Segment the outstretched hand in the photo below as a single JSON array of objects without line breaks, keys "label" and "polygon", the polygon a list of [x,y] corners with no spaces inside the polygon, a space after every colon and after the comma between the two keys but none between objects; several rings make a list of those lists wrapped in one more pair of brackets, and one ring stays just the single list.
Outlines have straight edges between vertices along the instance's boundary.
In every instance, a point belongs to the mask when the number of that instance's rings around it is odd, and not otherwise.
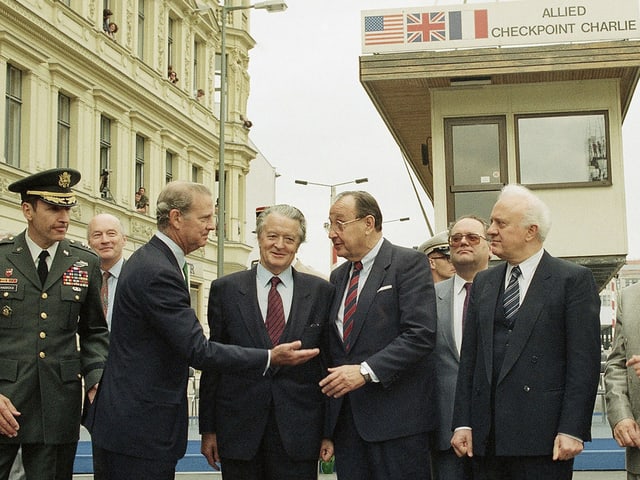
[{"label": "outstretched hand", "polygon": [[304,363],[318,355],[321,351],[317,348],[311,349],[301,349],[302,343],[300,340],[292,342],[278,345],[271,350],[271,365],[288,365],[286,366],[298,365]]}]

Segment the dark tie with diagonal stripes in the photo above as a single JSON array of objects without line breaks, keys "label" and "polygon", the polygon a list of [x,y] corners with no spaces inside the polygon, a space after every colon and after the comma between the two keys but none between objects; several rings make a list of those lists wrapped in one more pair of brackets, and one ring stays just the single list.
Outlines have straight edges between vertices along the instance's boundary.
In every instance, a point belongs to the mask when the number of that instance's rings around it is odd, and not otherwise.
[{"label": "dark tie with diagonal stripes", "polygon": [[265,323],[271,341],[274,346],[278,344],[285,327],[284,309],[281,296],[277,290],[277,285],[281,282],[280,278],[274,276],[271,279],[271,287],[268,296],[268,300],[267,315]]},{"label": "dark tie with diagonal stripes", "polygon": [[520,305],[520,299],[518,277],[522,274],[519,266],[513,267],[508,285],[504,292],[503,302],[505,317],[509,321],[517,311]]},{"label": "dark tie with diagonal stripes", "polygon": [[362,269],[362,263],[358,261],[353,264],[353,270],[350,279],[345,299],[343,319],[343,342],[346,350],[349,350],[350,346],[350,337],[353,327],[353,314],[355,313],[357,305],[358,289],[359,276]]}]

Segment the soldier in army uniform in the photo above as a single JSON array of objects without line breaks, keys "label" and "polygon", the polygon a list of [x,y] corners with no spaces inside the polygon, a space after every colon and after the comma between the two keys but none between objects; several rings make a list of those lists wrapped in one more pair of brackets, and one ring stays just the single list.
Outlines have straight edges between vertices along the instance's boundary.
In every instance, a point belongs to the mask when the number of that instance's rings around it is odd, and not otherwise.
[{"label": "soldier in army uniform", "polygon": [[80,180],[80,173],[70,169],[54,169],[32,175],[10,185],[8,190],[21,194],[21,208],[28,226],[22,234],[0,241],[0,479],[7,478],[17,450],[21,445],[24,465],[28,480],[71,479],[81,416],[83,377],[88,399],[94,399],[108,350],[108,331],[101,304],[100,294],[101,280],[97,255],[84,246],[65,239],[69,223],[69,211],[77,202],[71,187]]}]

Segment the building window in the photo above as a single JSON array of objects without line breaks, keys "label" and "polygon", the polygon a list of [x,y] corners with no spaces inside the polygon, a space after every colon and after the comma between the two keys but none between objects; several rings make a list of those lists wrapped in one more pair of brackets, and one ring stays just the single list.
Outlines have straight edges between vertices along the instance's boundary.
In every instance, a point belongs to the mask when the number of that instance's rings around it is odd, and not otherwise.
[{"label": "building window", "polygon": [[5,135],[5,155],[6,163],[16,167],[20,167],[20,150],[21,128],[22,90],[22,71],[9,64],[7,65],[6,86],[6,102]]},{"label": "building window", "polygon": [[192,165],[191,170],[191,181],[196,183],[200,183],[201,181],[201,176],[200,174],[201,170],[198,166]]},{"label": "building window", "polygon": [[70,132],[71,128],[70,119],[70,108],[71,102],[70,98],[63,94],[59,93],[58,96],[58,109],[57,132],[57,164],[59,168],[65,168],[69,167]]},{"label": "building window", "polygon": [[146,142],[145,138],[140,135],[136,135],[136,141],[135,164],[135,183],[136,189],[141,186],[145,186],[144,180],[145,180],[144,174],[145,166],[145,147]]},{"label": "building window", "polygon": [[165,183],[167,184],[173,181],[173,169],[174,157],[173,153],[172,153],[168,151],[166,152],[165,163]]},{"label": "building window", "polygon": [[[220,54],[216,53],[215,58],[214,95],[214,102],[216,106],[216,111],[219,115],[220,110],[221,88],[221,67],[222,67]],[[228,67],[228,56],[224,56],[227,62]]]},{"label": "building window", "polygon": [[504,116],[490,117],[458,118],[445,119],[445,157],[447,165],[447,200],[448,220],[452,221],[462,215],[473,214],[488,218],[499,193],[507,178],[506,133],[506,120]]},{"label": "building window", "polygon": [[111,164],[110,158],[111,148],[111,119],[101,114],[100,123],[100,192],[102,197],[106,198],[110,197],[109,181]]},{"label": "building window", "polygon": [[137,25],[138,29],[137,36],[137,54],[140,59],[144,60],[145,34],[145,0],[138,0],[138,6]]},{"label": "building window", "polygon": [[174,28],[175,22],[170,16],[168,20],[167,37],[167,53],[168,57],[167,58],[169,67],[174,65],[174,53],[173,49],[174,37]]},{"label": "building window", "polygon": [[515,115],[515,122],[517,148],[518,182],[533,188],[553,188],[571,186],[598,186],[611,184],[610,173],[609,131],[608,116],[606,110],[597,112],[565,113],[526,115]]}]

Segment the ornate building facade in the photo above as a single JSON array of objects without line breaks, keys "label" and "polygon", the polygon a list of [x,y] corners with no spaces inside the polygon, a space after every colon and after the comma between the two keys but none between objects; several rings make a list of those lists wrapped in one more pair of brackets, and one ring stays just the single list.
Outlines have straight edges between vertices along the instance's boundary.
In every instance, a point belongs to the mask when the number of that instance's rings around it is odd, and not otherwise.
[{"label": "ornate building facade", "polygon": [[[228,106],[225,133],[225,273],[245,268],[250,247],[245,243],[254,225],[253,212],[246,213],[246,176],[256,151],[249,142],[246,109],[249,92],[248,53],[255,43],[249,34],[248,10],[231,11],[224,20],[217,2],[184,0],[0,0],[0,90],[4,101],[0,102],[0,230],[13,234],[25,229],[18,196],[6,190],[10,183],[27,174],[55,167],[73,167],[83,174],[77,189],[80,204],[73,209],[69,237],[84,241],[88,222],[96,213],[109,212],[121,218],[126,230],[128,255],[152,236],[155,230],[155,198],[167,182],[178,179],[201,182],[210,187],[215,199],[218,195],[219,115],[220,81],[220,21],[226,21]],[[202,319],[209,282],[216,276],[217,239],[213,231],[208,245],[190,255],[193,302]],[[151,203],[146,214],[134,210],[134,192],[142,185]]]}]

